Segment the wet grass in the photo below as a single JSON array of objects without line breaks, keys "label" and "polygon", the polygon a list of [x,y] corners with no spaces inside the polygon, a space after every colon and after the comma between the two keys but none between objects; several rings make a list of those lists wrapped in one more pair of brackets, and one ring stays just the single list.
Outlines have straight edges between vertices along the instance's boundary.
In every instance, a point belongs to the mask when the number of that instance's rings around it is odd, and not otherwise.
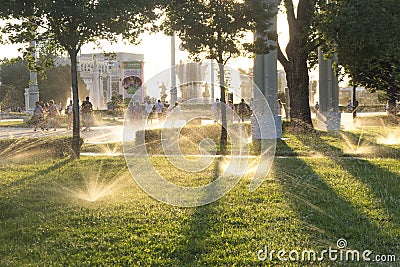
[{"label": "wet grass", "polygon": [[[272,170],[263,183],[255,192],[249,192],[250,175],[245,175],[229,193],[216,202],[196,208],[179,208],[159,202],[147,195],[134,181],[123,157],[83,157],[79,160],[51,157],[38,157],[29,149],[17,151],[12,148],[28,140],[0,140],[3,155],[0,166],[0,266],[311,266],[399,266],[400,256],[400,167],[398,163],[400,146],[396,137],[387,145],[376,140],[386,133],[395,133],[399,128],[364,128],[356,131],[342,131],[338,133],[314,132],[303,134],[284,133],[282,140],[278,140],[276,154]],[[327,248],[337,249],[336,241],[341,238],[347,239],[347,249],[361,251],[372,250],[371,259],[378,255],[395,256],[397,260],[384,263],[332,261],[326,256],[324,261],[280,261],[275,252],[272,259],[259,260],[256,254],[267,246],[269,251],[313,250],[320,253]],[[173,169],[169,160],[162,156],[152,156],[151,163],[164,178],[178,185],[187,186],[204,185],[219,176],[222,170],[216,161],[200,172],[190,173],[177,169]],[[120,143],[100,145],[83,145],[82,151],[117,152],[122,148]],[[42,152],[53,141],[45,140],[34,142],[28,145],[42,144]],[[203,133],[192,135],[190,128],[185,136],[201,138]],[[13,161],[11,156],[21,158]],[[152,133],[155,139],[158,133]]]},{"label": "wet grass", "polygon": [[[233,190],[221,199],[211,204],[195,208],[179,208],[156,201],[141,190],[132,178],[122,157],[83,157],[78,161],[62,159],[33,164],[0,164],[0,266],[247,266],[337,266],[366,266],[365,262],[350,262],[330,261],[326,258],[323,262],[295,261],[280,262],[275,253],[272,260],[260,261],[257,257],[257,252],[267,246],[269,250],[310,250],[321,251],[328,248],[337,249],[336,242],[339,238],[346,238],[349,249],[363,251],[367,249],[373,251],[373,255],[396,255],[398,261],[400,256],[400,166],[396,159],[311,158],[294,157],[275,159],[272,171],[262,185],[254,192],[248,191],[249,179],[246,175]],[[168,161],[163,157],[155,157],[151,160],[167,179],[178,184],[184,181],[184,172],[171,172]],[[186,173],[186,179],[196,184],[218,174],[218,168],[212,166],[197,175]],[[97,198],[84,198],[91,193],[102,195]],[[394,261],[381,266],[397,266]]]}]

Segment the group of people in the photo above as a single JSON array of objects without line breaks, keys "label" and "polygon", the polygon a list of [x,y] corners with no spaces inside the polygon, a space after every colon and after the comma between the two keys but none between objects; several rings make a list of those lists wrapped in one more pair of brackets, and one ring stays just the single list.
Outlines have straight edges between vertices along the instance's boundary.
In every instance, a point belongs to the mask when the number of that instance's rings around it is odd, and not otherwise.
[{"label": "group of people", "polygon": [[[129,103],[127,111],[127,117],[134,125],[141,123],[143,119],[147,119],[147,123],[152,124],[153,120],[157,119],[160,121],[166,118],[167,113],[171,114],[172,110],[174,110],[173,114],[175,115],[181,112],[181,108],[178,101],[172,105],[168,105],[168,109],[160,99],[154,104],[147,100],[143,107],[143,108],[137,100],[134,105],[132,101]],[[173,116],[172,119],[174,120],[176,116]]]},{"label": "group of people", "polygon": [[37,128],[41,128],[44,132],[44,130],[49,130],[49,128],[54,128],[54,131],[56,131],[58,125],[57,121],[57,117],[59,113],[58,107],[54,100],[50,100],[49,102],[46,102],[42,104],[39,102],[35,102],[35,106],[33,111],[32,122],[34,126],[34,131],[37,131]]},{"label": "group of people", "polygon": [[[251,105],[247,104],[243,98],[242,98],[240,103],[235,107],[232,101],[233,100],[228,100],[228,102],[226,105],[227,109],[226,110],[226,114],[227,122],[229,123],[233,122],[233,118],[235,113],[236,112],[239,118],[238,117],[238,122],[244,122],[245,119],[251,116],[252,112]],[[218,123],[221,119],[221,111],[222,103],[218,97],[215,102],[212,105],[212,109],[214,116],[214,123]]]},{"label": "group of people", "polygon": [[[39,127],[42,131],[47,130],[47,131],[51,128],[53,128],[55,132],[59,125],[57,117],[62,114],[63,108],[61,104],[57,105],[53,99],[48,102],[42,103],[38,101],[35,104],[31,121],[34,127],[35,132]],[[81,104],[80,110],[82,117],[82,126],[85,127],[82,131],[91,131],[91,125],[93,125],[93,106],[88,97]],[[67,129],[71,129],[73,121],[73,103],[71,99],[70,102],[65,109],[65,115],[67,115]]]}]

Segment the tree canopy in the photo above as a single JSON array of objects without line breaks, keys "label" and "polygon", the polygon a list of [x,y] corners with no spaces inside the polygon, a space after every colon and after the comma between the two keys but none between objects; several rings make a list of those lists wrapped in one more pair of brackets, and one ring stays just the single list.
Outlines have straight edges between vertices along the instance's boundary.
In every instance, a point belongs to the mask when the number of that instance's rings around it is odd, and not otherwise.
[{"label": "tree canopy", "polygon": [[400,81],[400,16],[397,14],[400,9],[400,2],[396,0],[346,0],[331,2],[327,7],[324,14],[322,14],[319,26],[321,32],[324,38],[326,50],[331,54],[335,53],[338,58],[338,63],[351,78],[354,86],[362,85],[372,91],[381,90],[386,92],[389,103],[393,107],[396,99],[399,99]]},{"label": "tree canopy", "polygon": [[[166,19],[164,26],[167,33],[172,34],[173,31],[181,39],[183,48],[196,58],[205,58],[215,60],[219,65],[219,77],[221,93],[220,99],[222,103],[226,103],[226,91],[224,72],[224,66],[230,58],[246,55],[250,53],[266,54],[270,48],[267,44],[268,27],[274,12],[272,8],[263,1],[259,0],[230,1],[220,0],[213,1],[189,0],[173,0],[167,5],[166,12]],[[221,109],[221,119],[222,123],[220,145],[220,153],[224,154],[227,141],[226,105],[222,104]],[[257,31],[258,35],[253,41],[244,41],[247,35]]]},{"label": "tree canopy", "polygon": [[77,71],[77,55],[83,44],[101,39],[115,40],[119,35],[134,43],[140,34],[146,29],[147,23],[156,18],[155,7],[155,2],[151,0],[120,0],[116,1],[104,0],[48,0],[38,1],[6,0],[3,4],[3,8],[0,12],[0,17],[10,19],[3,29],[12,43],[26,43],[36,39],[44,46],[54,51],[67,51],[71,59],[71,68],[73,99],[73,112],[74,116],[73,129],[73,141],[74,157],[79,157],[80,149],[80,142],[79,101]]},{"label": "tree canopy", "polygon": [[[260,0],[234,1],[236,0],[226,1],[221,0],[213,1],[204,1],[174,0],[168,3],[166,14],[167,19],[164,25],[167,34],[176,33],[182,42],[182,47],[194,56],[217,60],[218,64],[225,64],[231,58],[242,56],[249,56],[249,53],[267,53],[270,48],[267,44],[268,27],[271,19],[274,14],[271,7]],[[257,31],[260,35],[253,41],[244,41],[248,35]]]},{"label": "tree canopy", "polygon": [[[13,107],[23,107],[25,103],[24,97],[25,89],[29,87],[29,70],[27,61],[19,59],[21,60],[12,60],[1,65],[0,75],[2,83],[0,90],[1,101],[3,108],[12,106]],[[62,102],[62,104],[66,104],[67,99],[71,96],[71,74],[69,65],[63,66],[53,66],[44,70],[44,75],[39,77],[38,82],[40,90],[39,99],[44,102],[53,99],[58,102]],[[80,77],[78,77],[79,89],[79,93],[86,95],[87,91],[86,85]]]}]

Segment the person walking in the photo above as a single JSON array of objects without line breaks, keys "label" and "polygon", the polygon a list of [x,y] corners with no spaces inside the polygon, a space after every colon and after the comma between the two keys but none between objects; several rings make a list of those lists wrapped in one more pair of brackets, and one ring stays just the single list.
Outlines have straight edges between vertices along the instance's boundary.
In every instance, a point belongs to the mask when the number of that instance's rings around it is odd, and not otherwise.
[{"label": "person walking", "polygon": [[93,129],[89,128],[92,126],[93,116],[93,106],[91,102],[89,101],[89,97],[87,96],[85,100],[84,102],[83,100],[81,107],[81,111],[82,115],[83,123],[82,123],[85,128],[84,127],[83,131],[90,131]]},{"label": "person walking", "polygon": [[163,117],[163,112],[165,108],[162,102],[160,101],[162,100],[158,100],[156,104],[155,103],[155,107],[157,115],[159,122]]},{"label": "person walking", "polygon": [[220,119],[221,115],[221,103],[218,97],[215,102],[214,102],[212,106],[212,110],[214,114],[214,123],[218,123]]},{"label": "person walking", "polygon": [[48,130],[52,127],[54,127],[54,131],[56,131],[57,124],[58,108],[57,104],[53,101],[55,100],[50,100],[49,103],[48,111],[47,126],[46,130]]},{"label": "person walking", "polygon": [[38,127],[42,128],[42,132],[44,130],[43,121],[44,123],[44,118],[43,109],[39,102],[35,102],[35,106],[33,111],[33,115],[31,120],[34,126],[34,131],[38,131],[37,130]]},{"label": "person walking", "polygon": [[277,100],[278,104],[278,116],[282,116],[282,112],[283,106],[281,99],[279,99]]},{"label": "person walking", "polygon": [[68,106],[66,107],[66,111],[68,123],[67,126],[67,130],[70,130],[72,128],[73,118],[73,102],[71,99],[70,102]]},{"label": "person walking", "polygon": [[174,128],[175,123],[180,117],[182,111],[181,109],[181,105],[180,107],[179,102],[176,101],[174,104],[175,105],[171,105],[168,110],[171,117],[171,127]]},{"label": "person walking", "polygon": [[145,104],[145,115],[146,113],[147,122],[150,122],[151,125],[153,117],[154,116],[153,111],[153,105],[149,99]]},{"label": "person walking", "polygon": [[248,105],[246,104],[244,99],[242,98],[240,103],[238,104],[238,108],[239,122],[244,122],[245,117],[247,117],[249,113],[250,109]]},{"label": "person walking", "polygon": [[136,124],[140,124],[143,118],[143,114],[142,109],[139,102],[137,101],[134,106],[132,112],[133,110],[133,122],[136,126]]}]

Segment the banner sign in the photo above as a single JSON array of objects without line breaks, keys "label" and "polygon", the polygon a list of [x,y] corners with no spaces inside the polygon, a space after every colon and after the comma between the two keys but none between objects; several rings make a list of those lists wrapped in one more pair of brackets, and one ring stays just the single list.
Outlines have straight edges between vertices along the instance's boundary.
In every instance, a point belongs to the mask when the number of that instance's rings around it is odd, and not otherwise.
[{"label": "banner sign", "polygon": [[138,89],[140,89],[143,83],[143,62],[135,61],[130,61],[126,62],[122,62],[122,78],[123,76],[122,84],[124,95],[123,93],[124,98],[132,98],[135,93],[136,93]]}]

